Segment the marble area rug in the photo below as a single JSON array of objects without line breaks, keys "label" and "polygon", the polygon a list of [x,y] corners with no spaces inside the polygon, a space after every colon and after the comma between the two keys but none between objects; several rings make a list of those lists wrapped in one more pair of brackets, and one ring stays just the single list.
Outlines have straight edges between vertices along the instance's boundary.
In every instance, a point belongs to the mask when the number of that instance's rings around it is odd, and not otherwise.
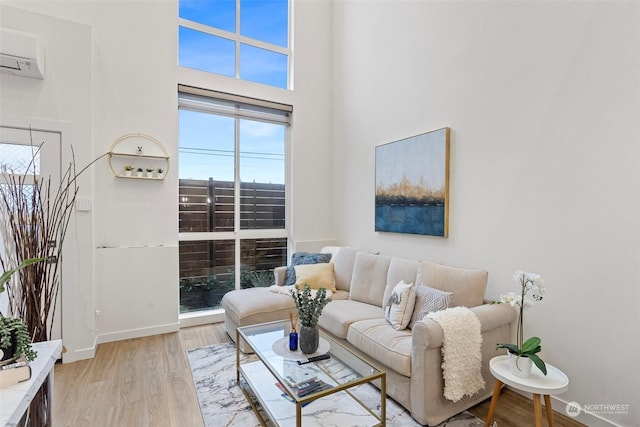
[{"label": "marble area rug", "polygon": [[[260,426],[258,419],[236,382],[236,352],[234,343],[226,343],[188,350],[187,354],[204,423],[208,427],[232,426],[237,427],[249,427]],[[395,427],[406,427],[421,426],[409,414],[404,408],[388,397],[387,402],[387,425]],[[483,426],[484,422],[466,411],[440,424],[438,427],[470,427]],[[380,402],[379,390],[370,384],[364,384],[357,387],[354,393],[365,402],[371,402],[373,407],[379,410]],[[243,361],[258,360],[255,355],[240,354]]]}]

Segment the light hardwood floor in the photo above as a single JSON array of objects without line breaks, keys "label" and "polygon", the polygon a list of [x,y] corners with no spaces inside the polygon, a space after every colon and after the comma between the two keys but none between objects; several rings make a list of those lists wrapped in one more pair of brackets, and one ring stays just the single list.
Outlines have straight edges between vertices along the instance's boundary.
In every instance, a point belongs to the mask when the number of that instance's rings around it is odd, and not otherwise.
[{"label": "light hardwood floor", "polygon": [[[184,328],[175,333],[108,343],[99,345],[94,359],[55,365],[53,419],[55,427],[68,426],[109,427],[113,426],[152,427],[172,426],[197,427],[203,424],[185,352],[188,349],[231,341],[220,324]],[[509,390],[504,390],[494,416],[500,427],[533,425],[533,409],[531,401]],[[566,427],[582,425],[556,411],[556,427]],[[475,415],[484,419],[488,411],[489,404],[488,400],[471,409]]]}]

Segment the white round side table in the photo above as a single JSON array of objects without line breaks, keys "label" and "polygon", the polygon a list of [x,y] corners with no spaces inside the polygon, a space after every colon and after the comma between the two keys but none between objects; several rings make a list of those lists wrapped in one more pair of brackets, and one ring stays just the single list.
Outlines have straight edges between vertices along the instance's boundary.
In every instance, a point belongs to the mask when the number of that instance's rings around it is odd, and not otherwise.
[{"label": "white round side table", "polygon": [[546,363],[547,373],[546,377],[534,364],[530,377],[526,378],[517,377],[510,372],[508,355],[493,357],[489,363],[489,367],[492,374],[497,380],[494,389],[487,419],[485,423],[485,427],[489,427],[492,421],[499,396],[503,385],[507,385],[519,390],[532,393],[534,406],[535,426],[542,427],[542,416],[541,395],[544,396],[548,425],[551,427],[554,425],[553,416],[553,411],[551,406],[550,395],[564,393],[569,387],[569,379],[560,369]]}]

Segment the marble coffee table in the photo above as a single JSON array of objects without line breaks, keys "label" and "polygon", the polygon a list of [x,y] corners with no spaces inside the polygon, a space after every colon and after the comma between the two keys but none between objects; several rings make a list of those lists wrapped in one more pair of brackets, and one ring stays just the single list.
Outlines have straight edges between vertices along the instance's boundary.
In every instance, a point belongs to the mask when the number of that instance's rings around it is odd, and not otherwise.
[{"label": "marble coffee table", "polygon": [[[386,426],[386,373],[356,355],[321,331],[319,352],[332,356],[328,359],[300,365],[297,361],[309,356],[297,351],[293,352],[288,350],[289,321],[278,321],[237,328],[236,343],[244,340],[255,352],[260,360],[244,363],[240,359],[240,347],[236,344],[236,357],[237,380],[245,396],[258,416],[262,425],[297,426],[347,425],[352,426]],[[356,397],[353,392],[355,386],[379,380],[380,392],[380,409],[379,413]],[[301,396],[297,393],[304,384],[321,384],[327,387]]]}]

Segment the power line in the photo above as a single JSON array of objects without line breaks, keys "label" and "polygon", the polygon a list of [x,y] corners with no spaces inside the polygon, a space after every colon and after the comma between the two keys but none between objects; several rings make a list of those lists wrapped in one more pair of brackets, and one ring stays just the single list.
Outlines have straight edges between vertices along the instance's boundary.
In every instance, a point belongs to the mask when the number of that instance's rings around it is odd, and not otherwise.
[{"label": "power line", "polygon": [[[227,157],[234,158],[234,151],[228,150],[221,150],[207,149],[188,147],[179,148],[179,153],[199,155],[222,157]],[[284,161],[284,154],[277,154],[245,151],[240,153],[240,157],[243,158],[263,160],[279,160]]]},{"label": "power line", "polygon": [[[180,147],[178,151],[189,150],[207,152],[230,153],[234,153],[234,150],[230,150],[212,149],[208,148],[190,147]],[[240,150],[240,154],[264,155],[271,156],[284,156],[284,154],[276,153],[261,152],[245,151]]]}]

